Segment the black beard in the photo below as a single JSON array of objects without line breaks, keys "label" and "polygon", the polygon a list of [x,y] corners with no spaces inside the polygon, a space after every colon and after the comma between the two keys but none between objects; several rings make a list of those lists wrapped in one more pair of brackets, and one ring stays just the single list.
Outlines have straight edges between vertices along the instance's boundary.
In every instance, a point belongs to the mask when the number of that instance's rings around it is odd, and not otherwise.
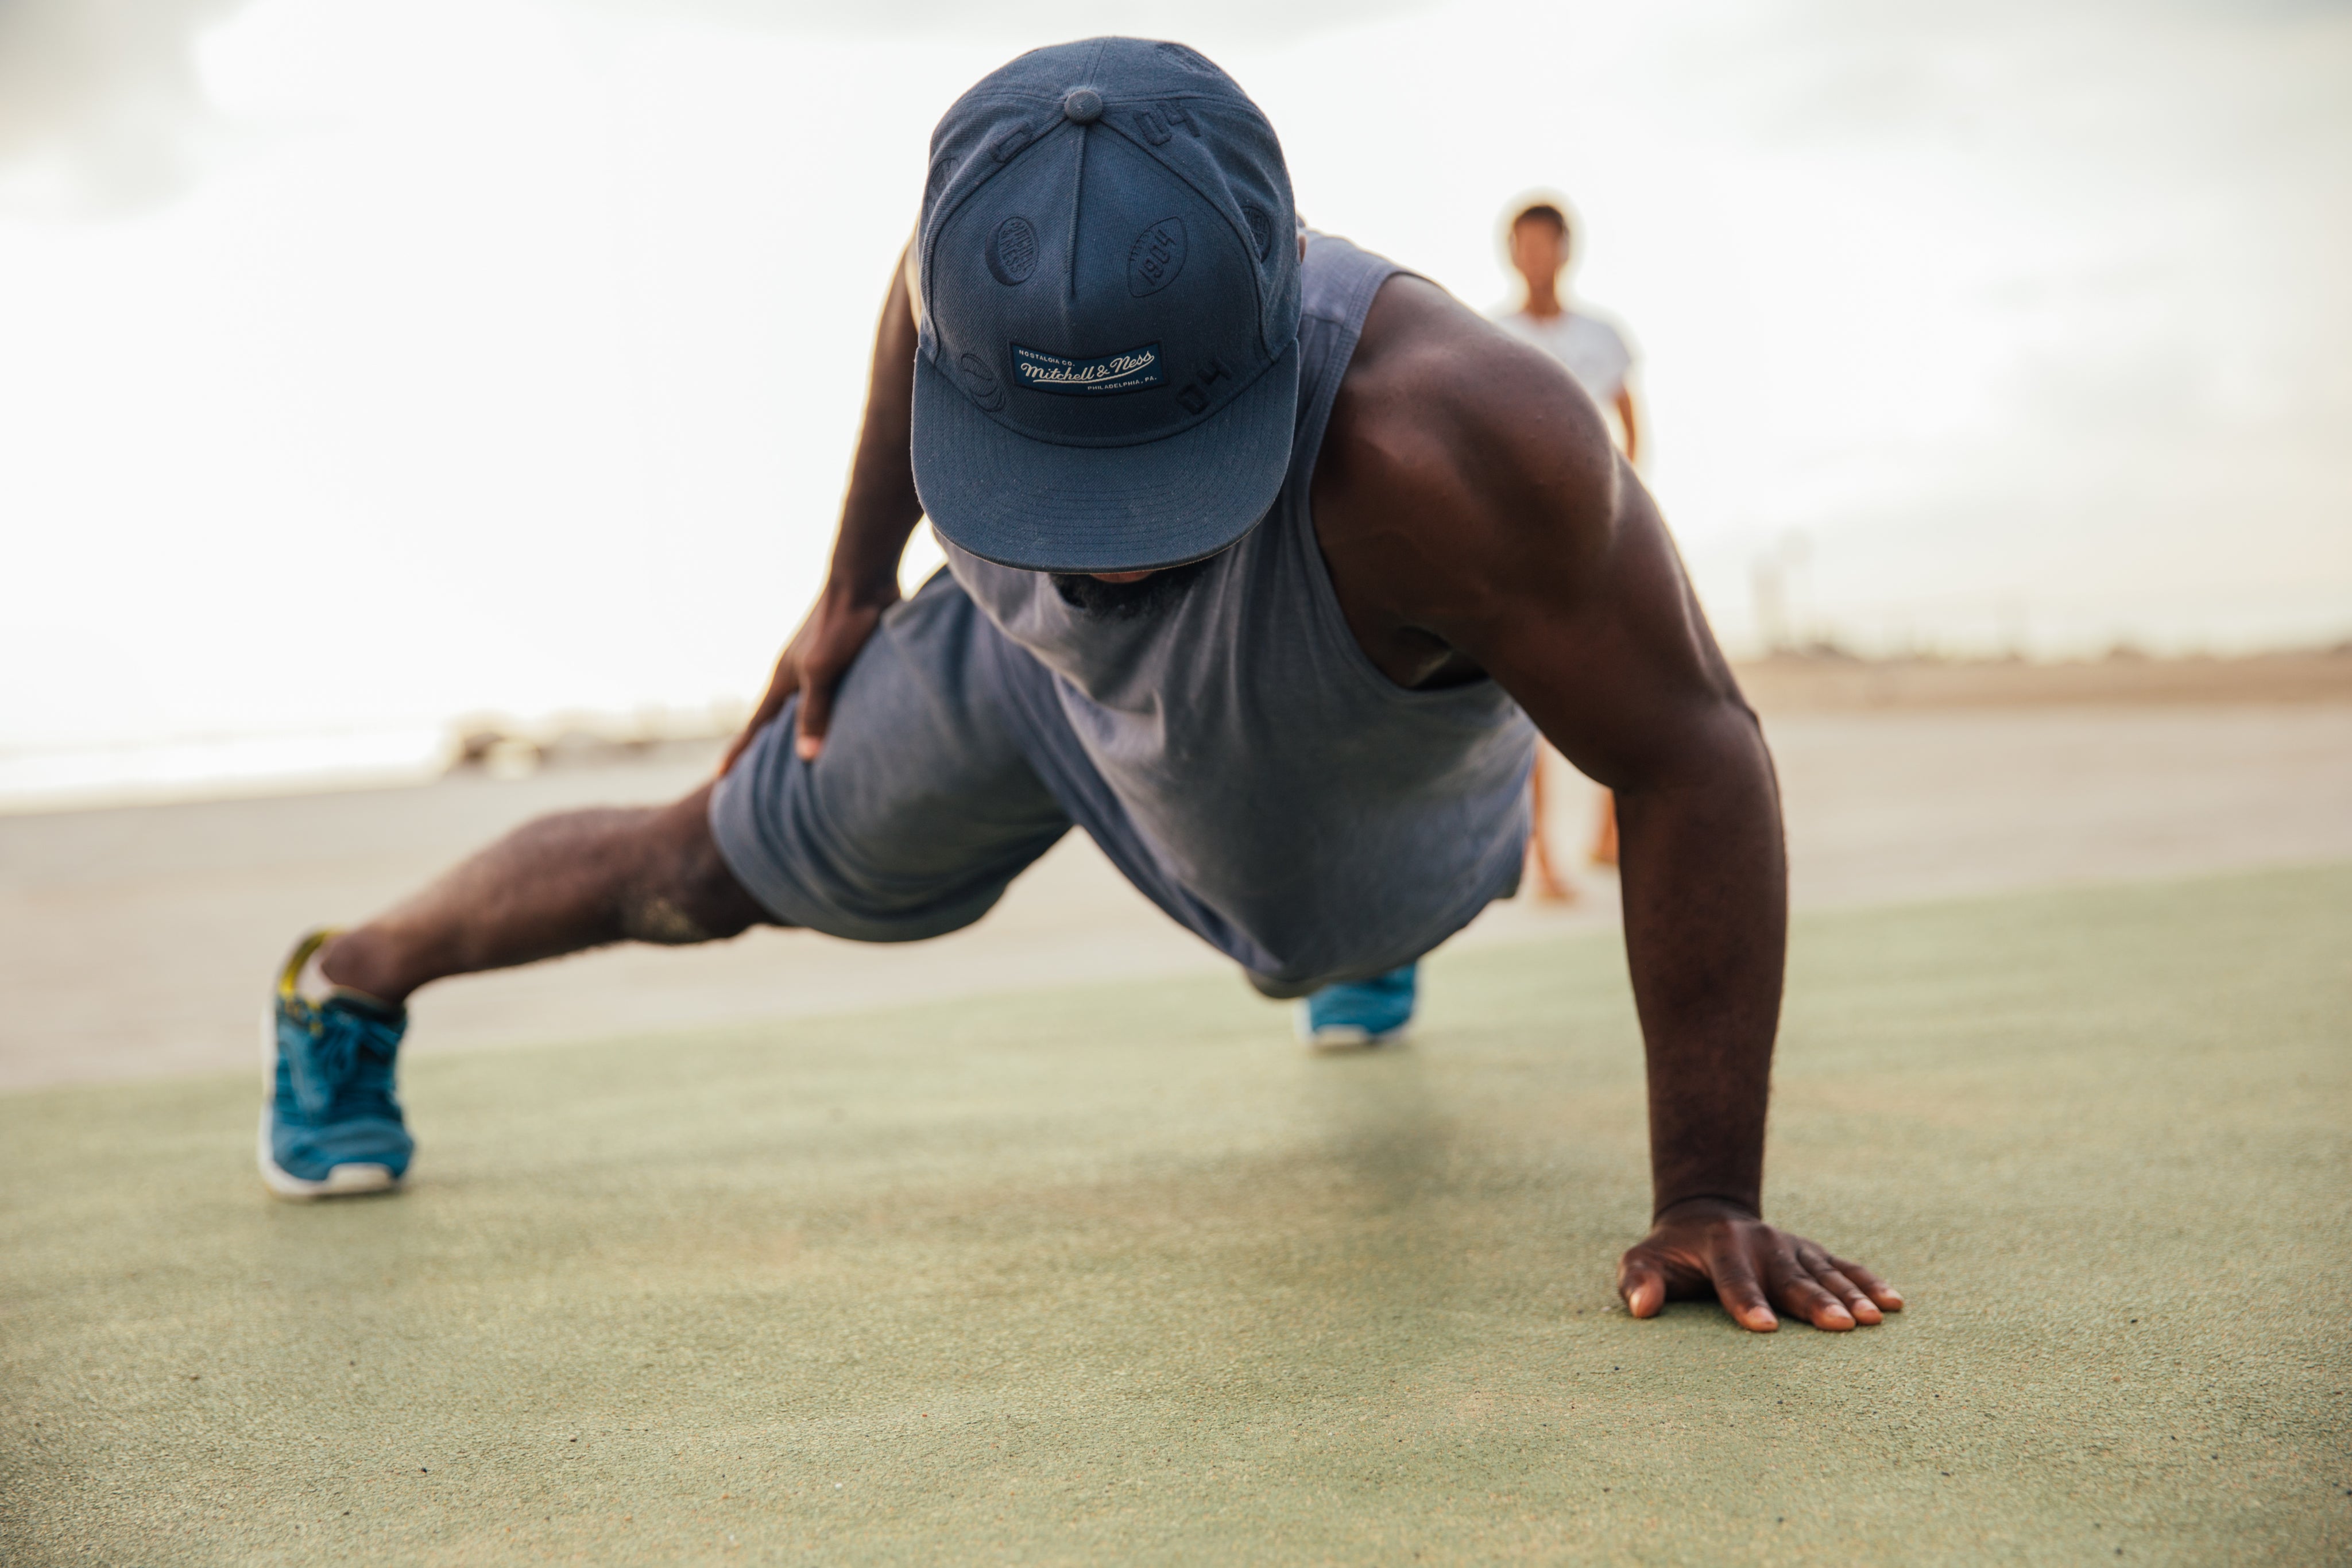
[{"label": "black beard", "polygon": [[1178,603],[1203,576],[1213,557],[1178,567],[1161,570],[1133,582],[1112,583],[1087,574],[1049,573],[1061,601],[1090,619],[1125,621],[1162,614]]}]

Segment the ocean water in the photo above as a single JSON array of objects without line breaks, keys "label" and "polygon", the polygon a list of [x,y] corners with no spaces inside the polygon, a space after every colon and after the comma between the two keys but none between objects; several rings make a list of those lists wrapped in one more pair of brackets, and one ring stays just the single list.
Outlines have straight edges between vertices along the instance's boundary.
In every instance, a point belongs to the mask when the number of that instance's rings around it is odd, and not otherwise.
[{"label": "ocean water", "polygon": [[452,714],[692,707],[753,696],[819,581],[856,425],[875,309],[915,210],[929,124],[961,88],[1019,47],[1104,29],[1181,37],[1230,68],[1277,125],[1308,220],[1396,256],[1481,308],[1507,298],[1496,220],[1518,192],[1560,190],[1579,214],[1577,293],[1629,330],[1653,443],[1643,465],[1725,642],[1832,638],[1865,652],[2225,651],[2341,640],[2352,622],[2352,7],[2340,4],[1726,4],[1046,5],[1013,13],[902,0],[856,10],[764,0],[271,0],[138,9],[139,27],[106,33],[75,0],[40,0],[0,37],[0,799],[21,802],[429,770]]},{"label": "ocean water", "polygon": [[191,737],[125,742],[109,746],[37,747],[0,754],[0,813],[87,809],[183,799],[393,786],[426,782],[446,773],[454,758],[450,732],[441,726],[404,726],[369,730]]}]

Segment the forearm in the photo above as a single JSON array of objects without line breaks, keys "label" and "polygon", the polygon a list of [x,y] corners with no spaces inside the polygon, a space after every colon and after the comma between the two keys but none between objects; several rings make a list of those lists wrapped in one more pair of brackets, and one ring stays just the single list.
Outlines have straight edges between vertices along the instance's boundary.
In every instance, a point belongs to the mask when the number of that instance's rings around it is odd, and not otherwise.
[{"label": "forearm", "polygon": [[895,599],[898,565],[909,536],[922,514],[910,464],[911,392],[916,353],[916,334],[902,267],[895,274],[877,329],[866,404],[830,565],[826,591],[862,601]]},{"label": "forearm", "polygon": [[1618,800],[1626,946],[1646,1047],[1654,1209],[1697,1197],[1720,1197],[1759,1214],[1769,1071],[1782,989],[1787,916],[1786,876],[1778,795],[1768,750],[1750,714],[1728,703],[1711,723],[1706,754],[1668,779],[1620,790]]}]

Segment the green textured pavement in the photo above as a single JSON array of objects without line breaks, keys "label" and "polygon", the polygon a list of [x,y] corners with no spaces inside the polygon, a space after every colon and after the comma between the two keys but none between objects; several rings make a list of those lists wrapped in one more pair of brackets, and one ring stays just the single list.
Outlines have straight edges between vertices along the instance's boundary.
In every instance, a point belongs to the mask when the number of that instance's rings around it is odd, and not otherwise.
[{"label": "green textured pavement", "polygon": [[2352,868],[1809,917],[1799,925],[1775,1116],[1774,1215],[1887,1272],[1912,1305],[1881,1330],[1746,1336],[1704,1304],[1637,1324],[1613,1307],[1612,1267],[1645,1213],[1640,1057],[1618,945],[1607,935],[1438,957],[1418,1043],[1386,1054],[1312,1060],[1235,977],[1066,991],[749,1028],[418,1059],[406,1072],[421,1164],[406,1196],[305,1208],[268,1201],[248,1167],[256,1083],[244,1075],[0,1097],[0,1562],[121,1563],[938,1562],[2344,1563],[2352,1549]]}]

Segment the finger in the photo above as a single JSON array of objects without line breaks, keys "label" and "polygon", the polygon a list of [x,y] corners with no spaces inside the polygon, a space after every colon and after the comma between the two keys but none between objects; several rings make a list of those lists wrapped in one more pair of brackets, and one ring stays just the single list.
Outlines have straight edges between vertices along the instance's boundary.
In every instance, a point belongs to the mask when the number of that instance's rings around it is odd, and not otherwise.
[{"label": "finger", "polygon": [[1813,1281],[1843,1306],[1855,1323],[1873,1326],[1882,1321],[1882,1312],[1862,1290],[1842,1273],[1831,1269],[1818,1268],[1812,1270]]},{"label": "finger", "polygon": [[831,684],[810,680],[803,685],[797,717],[796,753],[803,761],[813,760],[821,754],[829,727],[832,704]]},{"label": "finger", "polygon": [[1814,1281],[1843,1304],[1856,1322],[1867,1325],[1882,1322],[1882,1314],[1864,1291],[1837,1267],[1837,1261],[1816,1247],[1809,1245],[1799,1248],[1798,1260]]},{"label": "finger", "polygon": [[1831,1257],[1829,1262],[1867,1293],[1875,1305],[1885,1312],[1895,1312],[1904,1311],[1905,1300],[1898,1291],[1885,1280],[1865,1267],[1845,1260]]},{"label": "finger", "polygon": [[1839,1301],[1806,1272],[1790,1249],[1783,1249],[1775,1254],[1771,1266],[1772,1282],[1771,1295],[1776,1304],[1790,1314],[1801,1317],[1818,1330],[1840,1333],[1855,1327],[1854,1318]]},{"label": "finger", "polygon": [[1709,1272],[1722,1305],[1743,1327],[1752,1332],[1766,1333],[1776,1331],[1779,1323],[1744,1248],[1736,1243],[1717,1249],[1709,1259]]},{"label": "finger", "polygon": [[1619,1291],[1633,1317],[1642,1320],[1654,1316],[1661,1311],[1665,1299],[1666,1284],[1664,1270],[1653,1260],[1637,1253],[1629,1253],[1621,1264]]}]

